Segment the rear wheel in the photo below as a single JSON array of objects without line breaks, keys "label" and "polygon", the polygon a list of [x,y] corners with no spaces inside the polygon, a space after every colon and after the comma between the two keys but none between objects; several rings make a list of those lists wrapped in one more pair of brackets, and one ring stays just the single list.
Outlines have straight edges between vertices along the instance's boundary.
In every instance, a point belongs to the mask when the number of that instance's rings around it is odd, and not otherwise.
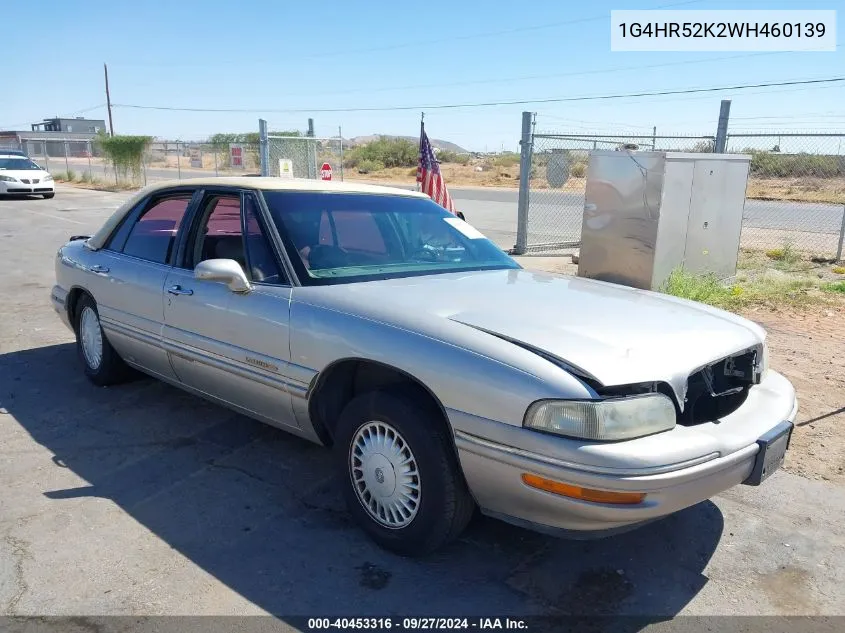
[{"label": "rear wheel", "polygon": [[47,193],[43,194],[43,198],[46,199],[50,199],[54,197],[56,193],[52,192],[51,193]]},{"label": "rear wheel", "polygon": [[417,556],[427,554],[454,539],[463,531],[472,516],[474,505],[456,459],[451,438],[439,418],[440,413],[412,392],[381,390],[361,395],[350,402],[340,416],[335,439],[336,462],[340,474],[347,507],[359,525],[381,546],[402,555]]},{"label": "rear wheel", "polygon": [[130,370],[107,340],[102,330],[95,301],[88,295],[84,295],[78,302],[76,308],[75,325],[78,354],[83,364],[86,376],[95,384],[99,386],[105,386],[122,382],[130,376]]}]

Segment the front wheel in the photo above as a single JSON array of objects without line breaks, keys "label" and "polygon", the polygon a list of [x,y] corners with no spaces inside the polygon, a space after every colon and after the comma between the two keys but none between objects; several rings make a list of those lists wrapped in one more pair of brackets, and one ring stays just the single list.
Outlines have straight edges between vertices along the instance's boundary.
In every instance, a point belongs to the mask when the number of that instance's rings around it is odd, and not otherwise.
[{"label": "front wheel", "polygon": [[336,460],[348,509],[360,526],[382,547],[406,556],[423,556],[454,539],[464,530],[472,515],[475,506],[457,462],[451,438],[438,417],[440,412],[412,392],[380,390],[358,396],[347,405],[339,418],[335,441]]},{"label": "front wheel", "polygon": [[43,194],[43,198],[46,199],[50,199],[54,197],[55,195],[55,193],[53,192],[51,193],[47,193]]},{"label": "front wheel", "polygon": [[130,376],[130,370],[111,345],[103,333],[99,318],[96,302],[88,295],[84,295],[79,301],[76,307],[75,325],[78,354],[84,366],[85,373],[90,381],[99,386],[106,386],[125,381]]}]

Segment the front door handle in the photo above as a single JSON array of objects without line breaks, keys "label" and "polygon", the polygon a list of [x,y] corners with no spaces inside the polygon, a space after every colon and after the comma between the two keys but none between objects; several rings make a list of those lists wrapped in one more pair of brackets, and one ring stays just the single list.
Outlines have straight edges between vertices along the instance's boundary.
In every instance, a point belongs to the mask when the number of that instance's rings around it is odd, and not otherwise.
[{"label": "front door handle", "polygon": [[174,295],[192,295],[194,290],[189,289],[185,289],[181,287],[181,286],[177,284],[172,286],[168,288],[167,292]]},{"label": "front door handle", "polygon": [[108,273],[110,269],[106,267],[99,265],[95,265],[90,267],[90,271],[96,273]]}]

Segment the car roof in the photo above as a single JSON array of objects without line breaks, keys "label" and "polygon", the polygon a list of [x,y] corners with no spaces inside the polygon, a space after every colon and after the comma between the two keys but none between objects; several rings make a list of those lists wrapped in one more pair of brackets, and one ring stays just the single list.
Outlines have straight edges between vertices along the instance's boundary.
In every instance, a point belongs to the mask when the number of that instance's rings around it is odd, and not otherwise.
[{"label": "car roof", "polygon": [[102,248],[112,232],[133,207],[147,196],[171,189],[183,188],[226,187],[242,189],[255,189],[265,191],[280,191],[322,193],[347,193],[431,199],[427,195],[412,190],[361,183],[268,177],[242,177],[209,177],[164,181],[152,184],[142,189],[121,205],[99,230],[87,242],[87,246],[95,251]]},{"label": "car roof", "polygon": [[407,189],[347,181],[328,181],[294,178],[235,176],[237,177],[207,177],[165,181],[155,183],[142,190],[145,195],[169,188],[190,186],[195,187],[221,186],[226,187],[272,191],[359,193],[382,195],[421,197],[429,197],[424,194]]},{"label": "car roof", "polygon": [[25,153],[16,151],[7,151],[3,150],[5,151],[0,151],[0,158],[26,158],[28,157]]}]

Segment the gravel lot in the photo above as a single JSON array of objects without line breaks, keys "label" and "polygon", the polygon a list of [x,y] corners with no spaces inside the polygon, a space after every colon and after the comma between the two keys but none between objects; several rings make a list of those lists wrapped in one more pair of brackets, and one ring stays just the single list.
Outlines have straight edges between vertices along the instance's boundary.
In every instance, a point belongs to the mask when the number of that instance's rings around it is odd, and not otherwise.
[{"label": "gravel lot", "polygon": [[[149,379],[98,390],[84,379],[68,332],[48,305],[55,251],[70,234],[92,232],[126,195],[61,188],[55,199],[0,200],[0,294],[0,488],[0,607],[5,615],[61,615],[250,614],[307,615],[468,614],[483,615],[636,614],[658,618],[679,614],[845,615],[845,490],[841,485],[842,441],[833,424],[842,422],[842,365],[826,366],[833,388],[817,390],[812,356],[819,347],[842,363],[842,334],[822,315],[795,328],[772,320],[773,365],[794,379],[813,417],[826,416],[800,428],[796,446],[815,447],[814,430],[838,443],[839,451],[802,474],[791,450],[788,472],[779,472],[760,488],[740,487],[638,531],[603,541],[569,543],[479,517],[458,543],[424,560],[404,560],[377,549],[350,523],[329,474],[329,452]],[[792,331],[810,332],[819,343],[804,344]]]}]

